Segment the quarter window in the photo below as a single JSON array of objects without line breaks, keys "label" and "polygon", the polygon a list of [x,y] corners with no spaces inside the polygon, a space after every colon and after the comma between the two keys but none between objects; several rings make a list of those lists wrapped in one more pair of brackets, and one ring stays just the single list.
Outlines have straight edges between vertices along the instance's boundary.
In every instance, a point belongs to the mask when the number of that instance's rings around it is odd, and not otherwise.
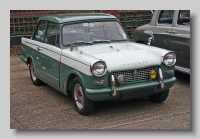
[{"label": "quarter window", "polygon": [[186,25],[186,26],[190,25],[190,10],[180,10],[179,12],[177,24],[180,25]]},{"label": "quarter window", "polygon": [[45,39],[45,43],[58,46],[59,44],[59,37],[58,33],[59,33],[58,29],[58,25],[56,23],[52,22],[48,22],[48,25],[46,34]]},{"label": "quarter window", "polygon": [[174,10],[162,10],[159,17],[158,22],[160,24],[172,24],[174,14]]},{"label": "quarter window", "polygon": [[44,38],[46,26],[46,21],[40,21],[40,22],[35,35],[34,40],[42,42],[44,42]]}]

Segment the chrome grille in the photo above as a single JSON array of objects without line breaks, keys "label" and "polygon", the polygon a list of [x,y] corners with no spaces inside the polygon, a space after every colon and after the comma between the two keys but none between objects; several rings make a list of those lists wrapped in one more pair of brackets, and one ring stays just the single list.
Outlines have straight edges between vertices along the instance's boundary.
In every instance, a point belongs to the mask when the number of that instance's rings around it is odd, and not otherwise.
[{"label": "chrome grille", "polygon": [[116,84],[120,84],[118,82],[118,77],[121,73],[122,74],[125,76],[125,82],[123,83],[129,83],[134,82],[134,76],[136,76],[136,81],[139,82],[137,81],[142,81],[149,80],[149,75],[150,71],[155,69],[155,67],[148,67],[150,68],[146,68],[134,70],[124,71],[112,72],[113,77],[114,76]]},{"label": "chrome grille", "polygon": [[137,72],[137,81],[141,81],[148,80],[149,79],[149,75],[150,71],[156,69],[154,67],[150,67],[148,68],[138,69]]},{"label": "chrome grille", "polygon": [[111,73],[114,75],[115,81],[117,84],[118,82],[118,77],[121,73],[122,74],[125,76],[125,82],[123,83],[129,83],[134,81],[133,75],[133,71],[131,70],[127,71],[123,71],[115,72]]}]

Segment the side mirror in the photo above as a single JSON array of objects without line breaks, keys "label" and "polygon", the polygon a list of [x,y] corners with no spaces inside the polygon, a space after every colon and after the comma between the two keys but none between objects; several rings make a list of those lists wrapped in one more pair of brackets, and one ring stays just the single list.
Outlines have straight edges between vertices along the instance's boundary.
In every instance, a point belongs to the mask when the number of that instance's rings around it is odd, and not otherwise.
[{"label": "side mirror", "polygon": [[70,51],[71,51],[75,50],[73,49],[78,50],[78,47],[72,44],[70,46]]}]

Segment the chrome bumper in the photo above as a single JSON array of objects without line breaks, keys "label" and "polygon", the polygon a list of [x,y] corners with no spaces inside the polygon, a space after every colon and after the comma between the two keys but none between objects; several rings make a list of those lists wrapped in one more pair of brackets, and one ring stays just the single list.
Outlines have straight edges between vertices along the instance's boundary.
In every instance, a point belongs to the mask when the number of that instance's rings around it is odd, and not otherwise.
[{"label": "chrome bumper", "polygon": [[[112,96],[116,96],[117,93],[116,90],[115,82],[114,75],[111,75],[111,91],[110,95]],[[159,67],[159,89],[163,89],[164,88],[164,84],[162,71]]]},{"label": "chrome bumper", "polygon": [[116,96],[117,92],[116,94],[115,80],[113,75],[111,75],[111,94],[109,95],[114,96]]},{"label": "chrome bumper", "polygon": [[164,83],[163,78],[162,71],[159,67],[159,88],[162,89],[164,88]]}]

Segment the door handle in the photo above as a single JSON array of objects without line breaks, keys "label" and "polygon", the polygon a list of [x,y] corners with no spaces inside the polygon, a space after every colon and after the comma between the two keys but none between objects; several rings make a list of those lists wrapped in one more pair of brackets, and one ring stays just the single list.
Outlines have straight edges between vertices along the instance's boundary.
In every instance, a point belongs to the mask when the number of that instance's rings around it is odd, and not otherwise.
[{"label": "door handle", "polygon": [[172,30],[168,31],[165,32],[169,33],[176,33],[176,31],[170,31]]},{"label": "door handle", "polygon": [[38,47],[37,50],[40,51],[43,49],[40,47]]}]

